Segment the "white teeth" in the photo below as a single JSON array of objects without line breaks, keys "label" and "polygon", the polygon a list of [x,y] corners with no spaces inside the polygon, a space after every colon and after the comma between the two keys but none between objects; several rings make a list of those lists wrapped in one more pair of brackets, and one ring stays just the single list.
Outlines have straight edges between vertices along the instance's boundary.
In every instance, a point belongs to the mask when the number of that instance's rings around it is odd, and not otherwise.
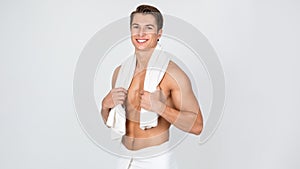
[{"label": "white teeth", "polygon": [[147,40],[142,40],[138,39],[137,41],[140,43],[142,43],[146,41]]}]

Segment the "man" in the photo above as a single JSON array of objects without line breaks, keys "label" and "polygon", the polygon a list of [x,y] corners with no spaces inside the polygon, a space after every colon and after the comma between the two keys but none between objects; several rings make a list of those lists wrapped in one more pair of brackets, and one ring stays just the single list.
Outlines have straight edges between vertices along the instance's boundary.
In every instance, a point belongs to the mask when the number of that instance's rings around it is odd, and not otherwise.
[{"label": "man", "polygon": [[[145,91],[143,87],[146,73],[147,65],[155,49],[162,34],[163,20],[162,16],[159,10],[152,6],[146,5],[142,5],[130,14],[130,22],[131,40],[135,48],[136,64],[132,80],[128,89],[120,87],[115,87],[116,80],[118,76],[121,66],[117,67],[114,72],[112,79],[112,90],[103,98],[101,112],[104,122],[106,123],[110,110],[119,104],[123,105],[126,109],[126,132],[122,139],[122,143],[129,151],[138,151],[146,148],[158,146],[168,142],[169,138],[169,129],[171,124],[184,131],[197,135],[201,134],[203,123],[201,112],[196,98],[192,90],[191,83],[187,75],[172,60],[168,64],[166,71],[155,92]],[[140,129],[140,113],[141,109],[149,110],[158,114],[157,126],[147,129]],[[169,162],[165,160],[158,160],[159,156],[151,162],[152,167],[157,166],[161,168],[169,168]],[[130,167],[138,166],[138,164],[134,165],[132,159],[126,168]],[[165,163],[165,166],[159,163]],[[163,158],[169,160],[169,158]],[[142,166],[145,168],[148,166]]]}]

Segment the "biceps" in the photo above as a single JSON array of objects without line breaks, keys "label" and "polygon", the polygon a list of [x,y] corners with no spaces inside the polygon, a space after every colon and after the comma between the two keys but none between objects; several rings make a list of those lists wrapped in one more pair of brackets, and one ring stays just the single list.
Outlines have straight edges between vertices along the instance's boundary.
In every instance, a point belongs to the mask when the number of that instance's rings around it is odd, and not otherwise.
[{"label": "biceps", "polygon": [[199,108],[198,102],[192,91],[186,91],[178,90],[173,92],[172,93],[172,97],[173,103],[176,108],[176,109],[184,111],[188,111],[197,112]]}]

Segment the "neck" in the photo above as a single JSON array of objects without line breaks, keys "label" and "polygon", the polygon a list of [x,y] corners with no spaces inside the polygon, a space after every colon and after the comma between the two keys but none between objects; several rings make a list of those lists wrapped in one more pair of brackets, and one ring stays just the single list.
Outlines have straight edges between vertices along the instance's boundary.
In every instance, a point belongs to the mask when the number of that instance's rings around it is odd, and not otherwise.
[{"label": "neck", "polygon": [[148,61],[149,61],[151,56],[155,49],[156,48],[152,48],[146,51],[135,50],[136,60],[137,58],[137,63],[136,68],[139,69],[145,69],[147,67]]}]

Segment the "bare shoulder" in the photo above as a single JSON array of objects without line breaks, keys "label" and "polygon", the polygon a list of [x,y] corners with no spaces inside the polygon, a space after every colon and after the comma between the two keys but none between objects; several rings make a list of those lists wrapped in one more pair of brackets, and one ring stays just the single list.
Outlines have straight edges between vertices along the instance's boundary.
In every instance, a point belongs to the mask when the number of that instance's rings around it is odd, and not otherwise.
[{"label": "bare shoulder", "polygon": [[186,73],[174,62],[172,61],[170,61],[166,71],[170,79],[169,80],[176,83],[177,84],[179,84],[181,86],[190,85],[190,80]]},{"label": "bare shoulder", "polygon": [[167,73],[177,80],[189,80],[189,79],[187,75],[175,62],[171,61],[170,61],[167,69]]},{"label": "bare shoulder", "polygon": [[119,71],[121,67],[121,65],[119,66],[116,68],[115,68],[112,79],[112,88],[116,87],[115,86],[115,83],[118,76]]}]

